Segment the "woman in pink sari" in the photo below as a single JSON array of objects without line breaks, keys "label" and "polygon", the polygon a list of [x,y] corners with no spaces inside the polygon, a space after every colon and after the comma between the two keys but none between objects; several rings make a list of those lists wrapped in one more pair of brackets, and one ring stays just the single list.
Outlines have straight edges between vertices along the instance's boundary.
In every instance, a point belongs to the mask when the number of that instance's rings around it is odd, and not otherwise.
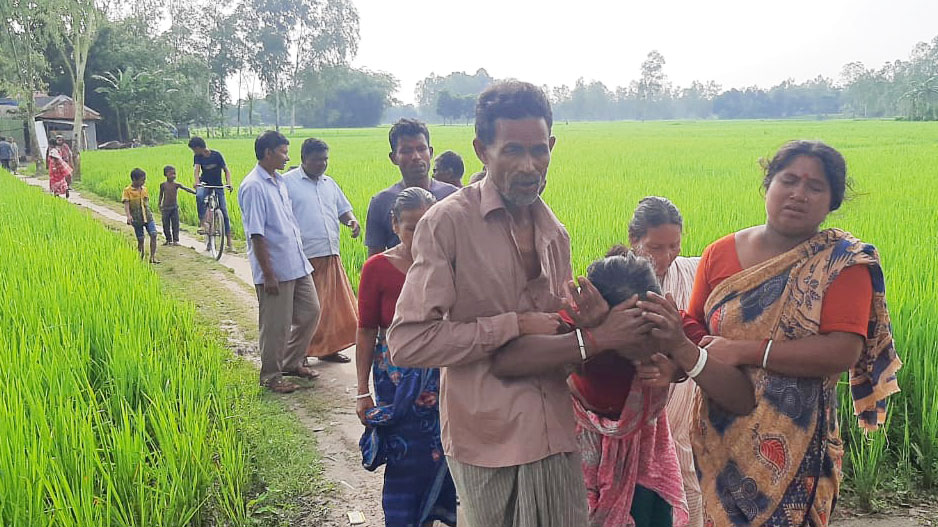
[{"label": "woman in pink sari", "polygon": [[68,182],[71,178],[72,168],[63,157],[62,153],[59,149],[58,145],[50,145],[47,157],[47,165],[49,172],[49,183],[50,189],[55,196],[64,195],[67,199],[69,196],[69,186]]}]

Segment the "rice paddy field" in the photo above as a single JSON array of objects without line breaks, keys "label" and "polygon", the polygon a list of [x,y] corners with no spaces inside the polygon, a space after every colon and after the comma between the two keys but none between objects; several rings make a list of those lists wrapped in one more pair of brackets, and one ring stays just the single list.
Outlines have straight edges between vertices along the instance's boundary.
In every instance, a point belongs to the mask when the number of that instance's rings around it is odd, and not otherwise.
[{"label": "rice paddy field", "polygon": [[[64,200],[51,197],[0,170],[0,368],[0,526],[134,526],[247,525],[257,480],[253,458],[265,455],[267,427],[283,441],[283,433],[256,416],[284,410],[261,401],[255,368],[234,359],[211,329],[197,322],[194,306],[166,296],[153,269],[139,261],[128,238],[108,231],[100,222]],[[316,459],[307,459],[307,467],[314,471]],[[317,488],[309,481],[299,481],[312,491]],[[283,429],[290,438],[297,435],[295,429]]]},{"label": "rice paddy field", "polygon": [[[853,196],[826,223],[849,231],[880,248],[887,280],[887,294],[899,352],[906,365],[899,374],[903,392],[892,400],[888,434],[859,435],[850,411],[841,412],[848,447],[847,482],[868,505],[883,495],[938,488],[938,227],[938,124],[883,121],[731,121],[723,122],[557,123],[553,130],[557,140],[545,198],[571,233],[575,268],[580,271],[613,243],[625,241],[630,213],[641,197],[652,194],[669,197],[680,207],[685,219],[684,255],[696,255],[720,236],[764,221],[759,160],[791,138],[822,139],[844,153],[854,185]],[[175,328],[161,348],[181,362],[200,345],[187,325],[159,315],[160,300],[138,292],[131,280],[114,280],[129,284],[111,292],[96,281],[79,295],[62,295],[59,280],[48,280],[40,294],[8,281],[1,283],[18,313],[33,325],[0,330],[2,353],[13,348],[25,373],[4,377],[1,391],[21,382],[47,383],[29,351],[42,347],[71,374],[86,380],[72,393],[62,393],[55,402],[7,400],[8,391],[0,392],[0,402],[11,419],[28,411],[27,404],[40,404],[46,412],[61,412],[78,402],[107,411],[63,424],[66,444],[99,452],[106,461],[90,461],[73,453],[69,463],[87,463],[91,472],[109,464],[139,461],[140,421],[155,418],[139,410],[140,405],[168,405],[184,411],[207,446],[226,438],[224,427],[212,418],[213,372],[201,370],[198,376],[179,367],[163,373],[167,377],[194,375],[190,380],[168,382],[172,388],[155,402],[139,396],[143,381],[136,365],[119,358],[105,360],[102,367],[86,368],[64,360],[57,351],[74,344],[84,354],[102,353],[99,342],[120,339],[133,349],[161,323]],[[329,174],[343,187],[363,225],[370,196],[400,179],[388,157],[387,128],[344,130],[306,130],[291,136],[291,164],[299,164],[299,146],[304,137],[317,136],[331,145]],[[159,147],[83,154],[83,188],[117,201],[133,167],[145,168],[153,201],[166,164],[176,165],[182,184],[191,184],[192,154],[183,143]],[[102,322],[100,332],[81,331],[55,318],[66,306],[105,294],[116,305],[152,303],[154,316],[144,321],[128,307],[117,313],[87,312],[89,321],[112,315],[118,323]],[[472,152],[470,126],[433,127],[431,141],[438,153],[451,148],[464,156],[467,176],[481,167]],[[28,222],[16,219],[5,203],[0,214],[17,223],[18,232],[4,225],[0,240],[2,252],[33,237],[54,236],[58,220],[51,216]],[[237,183],[255,165],[252,139],[209,139],[209,147],[224,153]],[[49,441],[46,431],[31,431],[19,440],[40,444],[32,462],[19,463],[23,478],[35,477],[54,464],[47,459],[69,449]],[[343,259],[354,285],[367,252],[359,240],[351,240],[345,230],[341,243]],[[195,204],[191,196],[180,194],[182,221],[195,224]],[[87,432],[103,414],[116,426],[101,439]],[[57,264],[23,250],[30,263],[48,276]],[[210,481],[216,468],[193,463],[194,481]],[[228,201],[236,236],[243,236],[234,193]],[[36,495],[19,488],[28,507],[36,506]],[[6,189],[1,196],[14,207],[26,207],[9,198]],[[77,479],[68,484],[80,492],[84,482]],[[41,296],[37,305],[25,301],[27,295]],[[169,362],[153,360],[158,372]],[[104,394],[125,394],[114,402]],[[147,281],[147,276],[131,274],[131,278]],[[159,477],[169,479],[177,475],[160,472]],[[65,492],[59,500],[75,499]],[[61,241],[69,244],[74,232]]]}]

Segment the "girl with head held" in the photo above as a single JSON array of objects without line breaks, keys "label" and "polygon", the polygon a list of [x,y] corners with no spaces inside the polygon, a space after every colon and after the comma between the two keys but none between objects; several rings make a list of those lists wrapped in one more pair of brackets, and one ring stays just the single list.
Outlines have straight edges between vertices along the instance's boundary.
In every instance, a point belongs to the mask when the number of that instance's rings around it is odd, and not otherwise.
[{"label": "girl with head held", "polygon": [[[393,230],[402,241],[399,245],[369,258],[363,266],[359,288],[359,327],[356,344],[356,364],[358,377],[357,414],[366,428],[360,443],[365,468],[372,470],[385,463],[383,501],[386,527],[428,526],[437,521],[452,526],[456,523],[456,492],[441,445],[438,401],[440,376],[438,368],[399,368],[390,363],[385,333],[391,322],[407,271],[413,263],[412,244],[417,223],[436,200],[432,194],[418,186],[402,190],[391,208]],[[370,390],[369,380],[373,380],[374,392]]]}]

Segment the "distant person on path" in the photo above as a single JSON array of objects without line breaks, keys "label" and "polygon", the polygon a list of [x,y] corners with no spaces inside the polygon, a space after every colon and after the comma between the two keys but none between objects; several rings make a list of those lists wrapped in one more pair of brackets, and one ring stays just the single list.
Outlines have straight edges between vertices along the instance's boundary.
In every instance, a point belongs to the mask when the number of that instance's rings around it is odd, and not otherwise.
[{"label": "distant person on path", "polygon": [[400,169],[402,180],[372,197],[368,209],[366,221],[365,244],[368,248],[369,257],[382,252],[400,243],[398,236],[392,231],[390,209],[398,194],[407,187],[419,187],[429,191],[438,201],[457,191],[456,187],[433,179],[429,176],[430,164],[433,152],[430,142],[430,134],[425,124],[417,120],[401,119],[391,127],[389,133],[390,151],[389,155],[390,161]]},{"label": "distant person on path", "polygon": [[13,149],[12,144],[8,141],[6,137],[0,137],[0,166],[8,170],[12,171],[12,165],[11,161],[13,157]]},{"label": "distant person on path", "polygon": [[69,168],[68,174],[66,178],[69,191],[72,190],[72,176],[74,172],[74,157],[72,149],[68,142],[64,138],[62,135],[57,135],[54,142],[55,143],[55,147],[63,162],[67,164]]},{"label": "distant person on path", "polygon": [[[844,452],[839,430],[837,383],[844,371],[849,373],[854,409],[864,430],[874,430],[887,419],[887,397],[899,390],[895,374],[902,365],[895,351],[885,299],[885,284],[877,250],[840,229],[819,227],[842,204],[847,184],[845,159],[835,149],[818,141],[793,141],[784,145],[764,167],[766,223],[724,237],[704,249],[690,300],[689,314],[713,336],[702,337],[703,352],[686,339],[677,307],[659,297],[638,304],[659,328],[658,336],[682,371],[696,370],[702,394],[691,434],[702,494],[705,525],[800,526],[828,526],[838,496]],[[755,388],[755,398],[748,408],[731,409],[734,399],[726,399],[704,382],[708,375],[723,384],[725,376],[714,373],[711,364],[729,365],[742,370]]]},{"label": "distant person on path", "polygon": [[283,177],[279,173],[289,160],[289,141],[277,131],[266,131],[255,140],[255,153],[258,163],[241,183],[238,195],[254,283],[259,305],[259,345],[261,357],[260,383],[276,393],[289,393],[295,391],[299,386],[283,379],[284,374],[314,380],[319,374],[303,365],[308,347],[317,326],[320,314],[320,306],[311,273],[313,269],[304,254],[302,239]]},{"label": "distant person on path", "polygon": [[193,152],[194,174],[194,187],[196,191],[197,208],[200,221],[200,234],[204,234],[208,230],[206,214],[206,199],[210,192],[214,192],[220,209],[223,214],[227,241],[226,246],[230,251],[233,246],[230,225],[230,219],[227,209],[225,192],[223,188],[207,189],[202,186],[222,187],[222,171],[225,176],[225,187],[230,191],[232,190],[231,173],[221,153],[208,148],[203,138],[195,136],[189,140],[188,145]]},{"label": "distant person on path", "polygon": [[163,168],[164,177],[167,179],[159,186],[158,206],[161,212],[161,220],[164,230],[166,240],[163,245],[168,245],[179,246],[179,232],[180,228],[179,219],[179,212],[177,198],[179,188],[194,195],[196,191],[181,184],[176,181],[176,168],[170,165],[168,165]]},{"label": "distant person on path", "polygon": [[[356,412],[366,429],[360,443],[365,469],[372,470],[385,463],[383,505],[386,527],[430,526],[436,519],[450,526],[456,525],[456,491],[443,451],[440,435],[439,406],[440,371],[436,368],[402,368],[391,363],[385,336],[394,314],[395,306],[409,268],[413,262],[412,243],[414,231],[420,219],[437,199],[424,189],[412,187],[401,192],[392,207],[392,227],[401,240],[400,244],[368,259],[363,267],[359,291],[360,326],[356,350],[358,381]],[[369,389],[369,376],[373,371],[374,393]]]},{"label": "distant person on path", "polygon": [[[564,305],[572,275],[569,234],[539,195],[545,184],[555,138],[551,135],[552,116],[549,102],[539,87],[511,80],[490,86],[479,97],[476,110],[474,150],[489,172],[483,183],[468,187],[431,208],[417,226],[413,241],[414,263],[408,272],[388,335],[392,363],[399,367],[442,367],[441,419],[443,445],[468,524],[473,527],[566,527],[587,525],[587,501],[575,432],[575,421],[564,369],[558,367],[505,382],[492,372],[493,358],[507,344],[522,348],[532,364],[559,354],[585,358],[597,350],[585,348],[582,331],[558,334],[564,326],[558,313]],[[592,332],[601,349],[616,349],[631,339],[641,315],[621,309],[606,317]]]},{"label": "distant person on path", "polygon": [[55,196],[64,195],[67,199],[69,196],[72,167],[63,159],[61,146],[57,142],[48,147],[47,156],[47,167],[49,175],[49,183],[50,189]]},{"label": "distant person on path", "polygon": [[301,148],[301,166],[284,174],[283,177],[301,233],[304,253],[313,268],[312,276],[322,311],[317,330],[310,344],[307,355],[327,362],[348,363],[352,359],[338,352],[354,345],[358,323],[356,299],[343,266],[339,249],[339,223],[350,229],[352,238],[358,238],[361,229],[351,205],[336,181],[324,173],[328,167],[329,147],[324,141],[310,137],[304,141]]},{"label": "distant person on path", "polygon": [[450,184],[458,188],[463,188],[462,179],[465,170],[463,161],[460,155],[453,151],[447,150],[437,156],[434,161],[433,172],[433,178],[439,181]]},{"label": "distant person on path", "polygon": [[123,189],[122,197],[127,223],[133,226],[137,240],[137,247],[141,259],[145,258],[144,245],[144,231],[148,232],[150,239],[150,263],[159,263],[156,259],[157,237],[157,230],[149,204],[148,192],[145,186],[146,174],[141,168],[135,168],[130,172],[131,184]]},{"label": "distant person on path", "polygon": [[14,137],[9,137],[8,139],[11,145],[12,153],[10,164],[12,172],[15,173],[17,172],[19,166],[20,154],[18,146],[16,141]]}]

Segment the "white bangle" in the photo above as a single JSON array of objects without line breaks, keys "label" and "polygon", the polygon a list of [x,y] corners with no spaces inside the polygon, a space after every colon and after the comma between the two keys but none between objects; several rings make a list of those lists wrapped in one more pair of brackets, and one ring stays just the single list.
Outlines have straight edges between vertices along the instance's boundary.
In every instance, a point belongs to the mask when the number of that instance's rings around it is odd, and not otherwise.
[{"label": "white bangle", "polygon": [[354,397],[356,398],[354,399],[359,400],[372,397],[372,393],[370,392],[363,394],[359,394]]},{"label": "white bangle", "polygon": [[699,353],[698,358],[696,363],[692,369],[686,372],[689,378],[695,378],[702,372],[706,365],[708,358],[708,351],[704,348],[698,346]]},{"label": "white bangle", "polygon": [[770,339],[767,344],[765,349],[763,358],[762,363],[762,369],[766,369],[769,356],[774,340]]},{"label": "white bangle", "polygon": [[577,339],[581,360],[585,362],[587,359],[587,354],[586,349],[582,335],[581,328],[575,328],[575,332]]}]

